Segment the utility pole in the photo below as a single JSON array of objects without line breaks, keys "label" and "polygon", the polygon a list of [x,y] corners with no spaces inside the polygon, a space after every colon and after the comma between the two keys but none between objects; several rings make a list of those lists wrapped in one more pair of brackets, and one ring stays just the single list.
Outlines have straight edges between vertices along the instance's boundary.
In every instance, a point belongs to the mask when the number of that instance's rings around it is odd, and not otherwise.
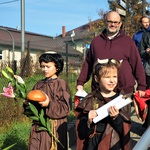
[{"label": "utility pole", "polygon": [[143,12],[143,16],[146,15],[146,0],[142,0]]},{"label": "utility pole", "polygon": [[25,47],[25,1],[23,0],[21,0],[21,60],[23,60]]}]

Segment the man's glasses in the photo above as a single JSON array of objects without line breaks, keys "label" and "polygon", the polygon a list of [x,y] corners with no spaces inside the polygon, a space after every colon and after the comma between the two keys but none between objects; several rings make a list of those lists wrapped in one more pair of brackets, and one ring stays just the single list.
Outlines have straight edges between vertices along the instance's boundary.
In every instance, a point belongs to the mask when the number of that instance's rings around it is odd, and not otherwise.
[{"label": "man's glasses", "polygon": [[115,21],[111,21],[107,20],[107,23],[110,24],[119,25],[120,23],[121,22]]}]

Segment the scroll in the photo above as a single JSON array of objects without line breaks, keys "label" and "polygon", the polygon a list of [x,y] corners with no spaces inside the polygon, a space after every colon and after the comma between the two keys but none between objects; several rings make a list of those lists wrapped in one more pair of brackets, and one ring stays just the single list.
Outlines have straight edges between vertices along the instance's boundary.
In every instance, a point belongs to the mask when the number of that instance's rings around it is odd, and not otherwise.
[{"label": "scroll", "polygon": [[101,120],[108,116],[109,115],[108,108],[111,106],[115,106],[119,109],[120,109],[125,106],[131,103],[132,101],[132,99],[130,98],[123,98],[123,95],[119,95],[118,97],[109,102],[103,106],[97,109],[96,111],[98,116],[93,119],[93,122],[96,123]]}]

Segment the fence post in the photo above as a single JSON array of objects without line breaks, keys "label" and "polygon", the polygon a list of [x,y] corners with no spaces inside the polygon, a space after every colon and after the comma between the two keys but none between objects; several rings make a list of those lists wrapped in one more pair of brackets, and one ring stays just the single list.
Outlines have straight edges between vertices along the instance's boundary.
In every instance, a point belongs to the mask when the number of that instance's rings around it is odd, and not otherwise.
[{"label": "fence post", "polygon": [[68,81],[68,43],[66,41],[66,77]]}]

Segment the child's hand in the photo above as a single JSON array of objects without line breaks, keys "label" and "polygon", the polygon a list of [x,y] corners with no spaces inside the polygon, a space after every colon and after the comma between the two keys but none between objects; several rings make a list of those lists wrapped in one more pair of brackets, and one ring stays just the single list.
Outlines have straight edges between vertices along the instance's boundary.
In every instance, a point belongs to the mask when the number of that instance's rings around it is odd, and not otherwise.
[{"label": "child's hand", "polygon": [[91,110],[92,111],[89,111],[88,116],[88,120],[91,124],[93,120],[97,115],[96,110]]},{"label": "child's hand", "polygon": [[28,105],[29,105],[28,100],[23,100],[23,104]]},{"label": "child's hand", "polygon": [[118,116],[119,112],[118,108],[115,106],[110,106],[108,109],[109,114],[112,119],[114,119]]},{"label": "child's hand", "polygon": [[50,101],[48,96],[46,94],[47,99],[46,100],[42,102],[38,102],[41,106],[42,107],[47,107],[48,106]]}]

